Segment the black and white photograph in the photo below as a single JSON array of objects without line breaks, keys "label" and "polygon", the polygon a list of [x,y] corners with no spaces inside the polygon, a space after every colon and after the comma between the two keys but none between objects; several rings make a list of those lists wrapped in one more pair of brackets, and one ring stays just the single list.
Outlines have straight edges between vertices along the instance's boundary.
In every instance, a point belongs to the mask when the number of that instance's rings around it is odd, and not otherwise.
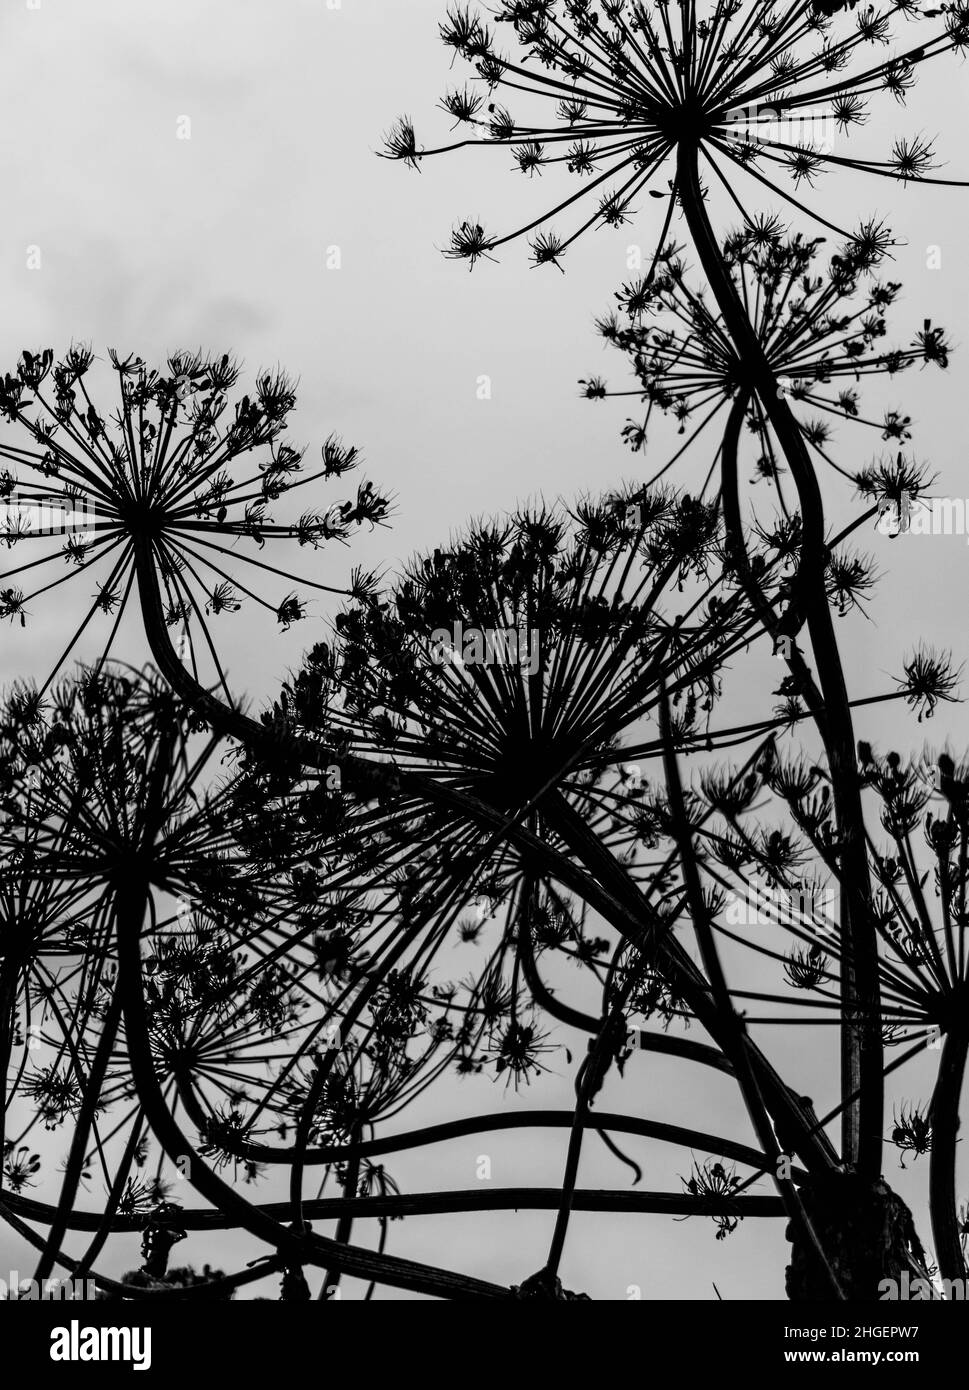
[{"label": "black and white photograph", "polygon": [[947,0],[4,0],[0,9],[3,217],[0,263],[0,1336],[46,1378],[184,1370],[285,1369],[334,1333],[416,1368],[416,1351],[391,1348],[380,1309],[346,1326],[344,1303],[613,1302],[678,1373],[853,1364],[920,1370],[952,1364],[969,1282],[969,436],[969,2]]}]

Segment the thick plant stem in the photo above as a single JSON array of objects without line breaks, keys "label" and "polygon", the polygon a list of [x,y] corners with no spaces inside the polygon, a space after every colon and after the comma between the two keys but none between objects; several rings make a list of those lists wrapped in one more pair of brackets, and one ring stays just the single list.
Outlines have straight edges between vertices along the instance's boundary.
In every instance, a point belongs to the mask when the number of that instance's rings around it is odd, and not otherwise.
[{"label": "thick plant stem", "polygon": [[691,236],[730,337],[775,432],[797,489],[802,521],[802,547],[795,591],[797,627],[806,618],[824,702],[824,717],[820,728],[829,762],[841,848],[842,892],[842,1008],[841,1041],[842,1095],[858,1097],[843,1112],[842,1157],[872,1180],[880,1174],[884,1112],[884,1092],[877,943],[871,911],[871,888],[851,710],[825,586],[827,556],[820,489],[800,428],[785,400],[778,395],[776,379],[725,264],[705,208],[699,177],[699,143],[683,142],[678,149],[677,185]]},{"label": "thick plant stem", "polygon": [[117,1211],[123,1195],[141,1134],[141,1124],[139,1119],[133,1128],[112,1184],[99,1225],[90,1244],[74,1270],[74,1279],[81,1280],[88,1276],[90,1270],[112,1231],[113,1218]]},{"label": "thick plant stem", "polygon": [[[349,1202],[357,1197],[361,1165],[360,1153],[357,1148],[346,1161],[346,1174],[344,1184],[344,1196]],[[339,1218],[335,1237],[336,1241],[343,1245],[349,1244],[353,1226],[353,1208],[349,1205]],[[339,1270],[327,1270],[319,1294],[319,1299],[324,1301],[330,1298],[339,1287],[341,1276]],[[350,1137],[350,1144],[360,1143],[360,1129],[356,1126]]]},{"label": "thick plant stem", "polygon": [[579,1073],[579,1083],[572,1127],[568,1146],[559,1207],[544,1272],[552,1282],[556,1279],[564,1250],[570,1218],[573,1210],[583,1143],[585,1126],[588,1122],[591,1101],[600,1088],[611,1061],[610,1043],[614,1042],[615,1025],[622,1022],[621,1011],[604,1019],[595,1039],[589,1043],[589,1053]]},{"label": "thick plant stem", "polygon": [[13,1036],[13,1013],[17,995],[20,966],[19,960],[14,956],[9,956],[0,963],[0,1077],[3,1086],[0,1095],[0,1193],[3,1189],[5,1143],[6,1135],[7,1083]]},{"label": "thick plant stem", "polygon": [[789,1176],[781,1178],[782,1158],[790,1162],[790,1157],[782,1153],[748,1056],[743,1022],[736,1014],[712,929],[709,910],[703,895],[702,883],[686,809],[674,742],[666,687],[661,686],[661,731],[664,747],[664,765],[670,809],[688,903],[703,965],[722,1014],[728,1019],[725,1047],[732,1062],[747,1112],[759,1142],[772,1162],[772,1177],[789,1214],[826,1272],[831,1293],[838,1299],[845,1298],[837,1276],[827,1260],[821,1242]]},{"label": "thick plant stem", "polygon": [[[740,436],[747,410],[751,402],[751,392],[741,390],[733,403],[726,423],[722,447],[722,476],[721,499],[725,532],[731,560],[736,565],[738,579],[765,629],[775,642],[783,633],[781,619],[761,588],[751,566],[744,539],[738,485],[738,460]],[[804,659],[792,641],[786,661],[810,714],[821,727],[824,719],[824,700]]]},{"label": "thick plant stem", "polygon": [[34,1276],[39,1285],[51,1276],[62,1241],[65,1235],[79,1184],[87,1151],[90,1132],[94,1123],[104,1081],[115,1045],[121,1014],[120,996],[115,991],[104,1017],[102,1031],[87,1079],[84,1096],[76,1122],[57,1211]]},{"label": "thick plant stem", "polygon": [[[837,1166],[837,1158],[826,1135],[813,1124],[799,1099],[786,1085],[754,1042],[745,1036],[743,1042],[765,1103],[779,1133],[783,1131],[785,1146],[801,1158],[809,1172],[827,1171]],[[549,822],[574,854],[607,890],[621,897],[639,917],[640,931],[637,944],[641,946],[653,919],[650,907],[639,888],[582,819],[561,796],[555,796],[546,810]],[[672,959],[685,961],[670,976],[672,987],[683,995],[688,987],[696,1000],[689,1005],[698,1019],[725,1052],[729,1052],[734,1040],[729,1019],[724,1018],[713,998],[708,984],[680,945],[661,938],[655,942],[657,951],[663,953],[667,970]]]},{"label": "thick plant stem", "polygon": [[966,1263],[961,1244],[956,1187],[956,1152],[960,1102],[969,1048],[969,1030],[964,1024],[946,1035],[942,1051],[939,1073],[932,1103],[932,1143],[930,1153],[930,1210],[936,1260],[943,1279],[959,1281],[956,1287],[962,1287],[966,1276]]},{"label": "thick plant stem", "polygon": [[[479,1133],[528,1129],[573,1129],[576,1112],[564,1109],[557,1111],[515,1111],[428,1127],[403,1136],[405,1143],[398,1143],[399,1135],[364,1142],[356,1146],[360,1156],[397,1152]],[[585,1127],[599,1133],[632,1135],[724,1157],[759,1171],[767,1171],[769,1161],[760,1150],[722,1136],[656,1121],[599,1111],[589,1116]],[[98,1233],[104,1225],[110,1233],[142,1231],[142,1218],[136,1215],[121,1215],[108,1209],[105,1213],[73,1210],[68,1221],[68,1231]],[[375,1198],[307,1198],[304,1205],[308,1214],[325,1218],[351,1209],[360,1217],[371,1211]],[[23,1195],[8,1193],[3,1198],[9,1210],[30,1221],[50,1226],[57,1207]],[[178,1221],[187,1231],[224,1229],[235,1219],[213,1207],[184,1210]],[[273,1213],[280,1221],[293,1221],[293,1207],[288,1201],[261,1206],[260,1211]],[[796,1165],[792,1167],[792,1179],[803,1186],[808,1175]],[[334,1146],[330,1162],[346,1159],[346,1146]],[[783,1214],[780,1202],[764,1207],[775,1214]],[[451,1210],[447,1194],[441,1196],[441,1210]],[[386,1211],[395,1211],[392,1199],[388,1197]],[[435,1195],[426,1193],[422,1201],[433,1202]],[[679,1195],[668,1195],[669,1202],[680,1201]],[[90,1263],[89,1255],[81,1263]]]}]

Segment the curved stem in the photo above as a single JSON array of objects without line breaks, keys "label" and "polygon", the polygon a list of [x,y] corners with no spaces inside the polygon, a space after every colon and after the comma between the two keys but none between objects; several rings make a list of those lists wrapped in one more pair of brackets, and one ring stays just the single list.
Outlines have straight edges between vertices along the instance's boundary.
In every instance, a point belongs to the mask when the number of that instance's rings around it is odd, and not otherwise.
[{"label": "curved stem", "polygon": [[542,1010],[566,1025],[590,1034],[597,1034],[602,1021],[557,999],[542,979],[539,973],[535,953],[532,926],[532,882],[529,878],[527,890],[522,894],[517,937],[517,957],[522,967],[522,974],[535,1002]]},{"label": "curved stem", "polygon": [[[283,1262],[275,1255],[260,1261],[257,1268],[249,1268],[232,1275],[192,1286],[172,1288],[150,1288],[122,1283],[102,1274],[94,1274],[90,1276],[97,1287],[120,1298],[149,1301],[157,1299],[163,1302],[175,1300],[215,1297],[220,1298],[235,1288],[255,1282],[282,1267]],[[44,1238],[18,1217],[6,1201],[0,1201],[0,1219],[7,1223],[26,1243],[39,1250],[44,1248]],[[81,1263],[63,1252],[56,1254],[55,1263],[76,1275]],[[753,1215],[771,1213],[755,1211]]]},{"label": "curved stem", "polygon": [[[666,928],[649,935],[653,914],[637,885],[629,883],[624,870],[562,797],[555,797],[547,810],[548,820],[572,851],[607,891],[635,903],[640,927],[634,942],[642,949],[644,941],[664,957],[664,966],[670,973],[670,984],[685,998],[689,989],[691,1010],[725,1052],[732,1044],[729,1021],[723,1018],[712,997],[710,987],[685,951]],[[754,1042],[745,1036],[744,1045],[772,1120],[785,1137],[784,1141],[810,1171],[829,1170],[839,1161],[830,1143],[805,1110],[802,1101],[789,1089]]]},{"label": "curved stem", "polygon": [[[480,1133],[526,1128],[571,1129],[575,1121],[572,1110],[526,1112],[507,1112],[455,1121],[360,1144],[356,1152],[361,1156],[390,1153]],[[751,1167],[757,1174],[768,1169],[766,1155],[751,1146],[716,1134],[689,1129],[667,1123],[599,1111],[588,1119],[588,1126],[598,1131],[641,1137],[717,1155]],[[5,1199],[10,1209],[25,1219],[49,1225],[57,1211],[53,1205],[19,1194],[7,1193]],[[221,1229],[232,1222],[217,1210],[183,1210],[178,1221],[187,1230]],[[68,1230],[97,1232],[105,1218],[96,1212],[74,1211],[69,1215]],[[142,1230],[142,1217],[115,1215],[106,1218],[112,1234]],[[338,1213],[345,1198],[306,1199],[307,1214]],[[293,1207],[285,1202],[262,1208],[277,1214],[280,1221],[292,1219]],[[328,1161],[347,1157],[347,1146],[334,1146]],[[792,1179],[799,1184],[806,1180],[806,1172],[796,1165],[792,1167]]]},{"label": "curved stem", "polygon": [[85,1278],[94,1262],[98,1257],[112,1230],[112,1221],[122,1197],[134,1159],[141,1132],[141,1120],[139,1115],[134,1124],[112,1184],[99,1225],[91,1242],[74,1271],[76,1280]]},{"label": "curved stem", "polygon": [[[740,390],[728,415],[721,451],[722,465],[721,502],[728,548],[742,587],[765,628],[774,641],[785,634],[784,627],[773,605],[763,591],[753,571],[746,548],[740,506],[739,483],[739,443],[745,417],[752,398],[751,391]],[[821,729],[824,721],[824,700],[803,657],[792,640],[786,660],[810,714]]]},{"label": "curved stem", "polygon": [[[335,1238],[337,1242],[343,1245],[349,1245],[353,1223],[353,1208],[350,1204],[357,1196],[361,1162],[359,1150],[352,1152],[346,1163],[346,1174],[343,1186],[346,1205],[339,1218]],[[319,1299],[324,1301],[331,1296],[331,1290],[338,1289],[340,1282],[340,1272],[336,1270],[327,1270],[319,1294]],[[359,1138],[359,1128],[354,1137]]]},{"label": "curved stem", "polygon": [[[309,1199],[303,1204],[304,1214],[311,1219],[331,1220],[349,1213],[354,1220],[386,1220],[411,1216],[515,1210],[557,1210],[561,1196],[560,1187],[522,1187],[492,1188],[484,1186],[472,1189],[383,1194],[352,1198],[340,1197]],[[621,1212],[667,1215],[730,1214],[735,1211],[754,1217],[783,1218],[786,1214],[781,1198],[765,1193],[723,1198],[703,1198],[702,1214],[695,1196],[684,1192],[636,1191],[629,1188],[613,1189],[576,1189],[571,1204],[577,1212]],[[232,1230],[239,1224],[219,1211],[196,1211],[183,1212],[178,1219],[184,1229],[209,1231]],[[288,1222],[292,1209],[287,1202],[261,1205],[259,1211],[282,1222]],[[0,1204],[0,1219],[9,1220],[11,1225],[19,1219],[20,1205],[7,1193]],[[61,1254],[56,1262],[77,1270],[80,1264]],[[141,1229],[134,1218],[127,1219],[124,1229],[134,1231]],[[103,1277],[96,1273],[90,1276],[100,1283]]]},{"label": "curved stem", "polygon": [[[627,940],[638,941],[650,914],[645,898],[625,870],[604,851],[593,835],[581,835],[582,848],[593,856],[578,854],[579,864],[550,848],[545,840],[493,807],[447,783],[398,770],[391,765],[343,755],[339,762],[353,788],[373,796],[390,788],[412,793],[438,808],[460,814],[494,833],[495,839],[507,839],[532,862],[575,893],[600,914]],[[183,667],[168,637],[149,543],[137,539],[134,549],[146,636],[159,669],[172,688],[216,728],[250,746],[270,747],[276,739],[272,731],[206,693]],[[669,933],[656,942],[657,951],[675,975],[679,992],[696,1017],[716,1037],[717,1021],[707,987],[686,952]],[[795,1144],[795,1149],[808,1165],[808,1152],[816,1165],[829,1166],[834,1157],[825,1138],[813,1133],[795,1099],[752,1044],[751,1053],[756,1065],[766,1067],[773,1078],[764,1097],[788,1116],[789,1126],[804,1136],[804,1152]],[[325,766],[333,754],[324,747],[315,746],[308,740],[297,740],[299,755],[311,766]],[[594,861],[598,852],[603,852],[610,872],[600,883]],[[560,797],[559,806],[569,809]]]},{"label": "curved stem", "polygon": [[20,961],[11,954],[0,961],[0,1193],[3,1189],[6,1129],[7,1091],[8,1073],[13,1040],[14,1014],[17,999]]},{"label": "curved stem", "polygon": [[966,1264],[961,1245],[956,1188],[956,1152],[960,1102],[969,1048],[969,1029],[962,1025],[947,1034],[943,1046],[938,1077],[931,1107],[932,1129],[929,1182],[931,1219],[936,1258],[941,1275],[947,1280],[959,1280],[958,1288],[966,1278]]},{"label": "curved stem", "polygon": [[621,1012],[616,1011],[603,1019],[595,1038],[589,1045],[589,1052],[580,1071],[580,1080],[567,1152],[565,1168],[558,1204],[558,1210],[545,1269],[551,1280],[557,1277],[574,1203],[585,1128],[588,1121],[591,1101],[600,1088],[611,1061],[609,1043],[615,1019],[622,1020]]},{"label": "curved stem", "polygon": [[725,1049],[733,1062],[742,1097],[755,1133],[770,1161],[772,1178],[788,1212],[814,1250],[825,1272],[835,1297],[844,1300],[844,1294],[812,1223],[790,1177],[781,1178],[781,1150],[748,1056],[746,1041],[746,1028],[734,1008],[711,924],[711,913],[703,897],[702,883],[685,806],[665,685],[661,684],[660,723],[668,797],[683,878],[701,958],[715,998],[727,1022]]},{"label": "curved stem", "polygon": [[116,892],[118,966],[118,994],[121,999],[132,1072],[146,1116],[156,1138],[172,1161],[189,1158],[191,1183],[200,1195],[282,1256],[286,1264],[311,1264],[340,1270],[354,1276],[446,1299],[511,1299],[510,1291],[500,1286],[408,1260],[378,1255],[354,1246],[343,1246],[321,1236],[285,1229],[220,1178],[193,1149],[166,1102],[154,1067],[141,974],[140,934],[147,903],[147,888],[134,882]]},{"label": "curved stem", "polygon": [[49,1278],[54,1267],[56,1256],[68,1227],[68,1222],[80,1181],[87,1152],[89,1134],[96,1115],[104,1081],[114,1047],[121,1016],[120,995],[116,989],[103,1020],[101,1035],[87,1079],[82,1103],[77,1118],[56,1213],[34,1276],[39,1285]]},{"label": "curved stem", "polygon": [[699,178],[699,145],[684,141],[678,148],[677,183],[690,232],[727,329],[780,444],[797,489],[802,521],[802,547],[791,608],[783,620],[786,631],[795,632],[806,618],[824,701],[824,717],[821,729],[830,766],[841,849],[842,879],[842,1091],[859,1098],[843,1112],[843,1158],[871,1178],[880,1175],[884,1110],[877,945],[871,910],[871,886],[864,834],[864,822],[850,705],[825,586],[827,559],[822,501],[819,486],[801,431],[786,401],[778,395],[776,378],[722,258],[705,206]]}]

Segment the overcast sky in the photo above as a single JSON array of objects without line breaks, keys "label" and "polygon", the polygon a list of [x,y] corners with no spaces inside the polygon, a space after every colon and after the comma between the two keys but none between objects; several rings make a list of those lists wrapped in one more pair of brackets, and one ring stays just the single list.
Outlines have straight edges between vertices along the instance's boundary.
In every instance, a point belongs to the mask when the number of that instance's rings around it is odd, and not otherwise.
[{"label": "overcast sky", "polygon": [[[416,548],[442,543],[472,516],[500,511],[537,496],[568,498],[636,477],[645,466],[620,443],[623,404],[580,401],[576,381],[592,371],[623,379],[591,325],[626,276],[629,244],[652,245],[658,206],[646,200],[635,227],[589,234],[570,255],[568,274],[532,269],[520,245],[471,273],[440,255],[451,225],[471,215],[507,227],[552,199],[519,177],[502,151],[427,163],[420,175],[374,157],[383,133],[403,110],[433,139],[448,127],[434,103],[452,78],[436,31],[444,0],[346,0],[335,10],[321,0],[10,0],[0,19],[0,144],[5,215],[0,243],[0,370],[12,369],[22,346],[64,349],[73,338],[158,361],[180,347],[236,351],[251,370],[280,363],[300,379],[300,404],[292,432],[313,447],[334,429],[363,449],[370,474],[396,495],[395,526],[355,545],[352,560],[392,569]],[[715,1243],[710,1222],[577,1214],[563,1270],[565,1282],[599,1297],[712,1297],[714,1279],[724,1297],[782,1297],[783,1223],[747,1221],[729,1241]],[[902,240],[891,275],[906,286],[890,322],[903,342],[929,317],[969,350],[969,198],[959,190],[913,190],[832,175],[816,197],[848,225],[873,212],[886,216]],[[877,694],[921,635],[966,657],[967,538],[885,538],[865,537],[884,577],[868,614],[845,625],[852,691]],[[392,1227],[390,1249],[510,1284],[541,1265],[553,1215],[424,1218]],[[939,493],[969,498],[966,439],[969,351],[957,352],[949,373],[909,373],[883,395],[916,420],[915,452],[933,463]],[[565,1139],[521,1132],[429,1150],[388,1164],[403,1188],[473,1187],[476,1156],[489,1152],[496,1184],[559,1183]],[[641,1061],[603,1104],[748,1137],[731,1085],[660,1061]],[[937,133],[952,177],[969,174],[964,138],[968,113],[965,67],[952,60],[930,68],[907,112],[882,102],[866,138],[886,146],[888,134]],[[241,626],[226,641],[236,688],[265,696],[316,633],[300,630],[255,654]],[[965,708],[947,711],[923,730],[894,705],[858,722],[861,737],[917,749],[925,737],[965,744]],[[773,1057],[824,1108],[837,1077],[821,1044],[807,1061],[802,1036],[769,1039]],[[64,639],[72,614],[46,612],[27,634],[4,628],[2,670],[9,679]],[[421,1120],[498,1106],[504,1089],[477,1081],[439,1088],[422,1104]],[[677,1190],[689,1156],[641,1144],[647,1187]],[[623,1186],[629,1172],[590,1143],[582,1186]],[[175,1258],[226,1262],[252,1254],[247,1241],[180,1245]],[[884,448],[874,433],[843,429],[842,466],[857,469]],[[563,1061],[542,1091],[541,1104],[569,1106],[572,1082]],[[926,1175],[899,1172],[889,1152],[890,1177],[913,1204]],[[746,701],[756,704],[777,672],[753,662]],[[858,503],[840,483],[827,492],[833,525]],[[0,1229],[0,1277],[10,1261],[28,1267],[22,1250]],[[135,1239],[113,1256],[115,1271],[138,1263]],[[928,247],[942,248],[942,270],[927,269]],[[478,400],[479,377],[491,379],[491,400]],[[320,562],[345,572],[342,552]],[[140,652],[134,628],[124,654]]]}]

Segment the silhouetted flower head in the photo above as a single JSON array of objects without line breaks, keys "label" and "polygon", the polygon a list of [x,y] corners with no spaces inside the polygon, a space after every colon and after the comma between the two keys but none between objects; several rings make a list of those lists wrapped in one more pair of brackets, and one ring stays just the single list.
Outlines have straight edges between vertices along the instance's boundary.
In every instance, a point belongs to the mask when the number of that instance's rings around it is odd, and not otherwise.
[{"label": "silhouetted flower head", "polygon": [[307,614],[305,591],[346,594],[352,586],[327,586],[314,578],[296,579],[289,569],[294,547],[316,549],[332,541],[346,542],[359,527],[383,522],[389,506],[369,482],[323,511],[289,507],[289,519],[276,521],[274,514],[311,483],[340,478],[358,465],[358,451],[331,436],[317,465],[304,472],[304,451],[286,440],[288,419],[296,403],[294,383],[280,370],[260,373],[248,391],[240,389],[240,367],[230,358],[183,352],[170,358],[163,369],[109,351],[110,368],[98,364],[90,348],[75,346],[58,362],[50,350],[23,353],[15,371],[0,380],[0,457],[11,465],[0,477],[5,521],[0,540],[12,553],[0,576],[0,615],[22,625],[50,610],[65,585],[86,584],[86,612],[68,648],[69,653],[90,622],[100,621],[102,656],[109,651],[132,595],[157,585],[164,623],[181,660],[204,683],[225,682],[211,630],[248,601],[284,630]]},{"label": "silhouetted flower head", "polygon": [[740,1185],[740,1179],[734,1168],[728,1168],[718,1160],[707,1159],[700,1163],[694,1162],[691,1177],[681,1179],[686,1192],[696,1201],[698,1214],[710,1215],[716,1227],[716,1240],[721,1241],[734,1232],[742,1219],[734,1200]]},{"label": "silhouetted flower head", "polygon": [[904,1155],[908,1152],[917,1158],[932,1149],[932,1129],[931,1112],[928,1107],[903,1103],[900,1113],[895,1111],[891,1141],[901,1152],[900,1166],[905,1168]]},{"label": "silhouetted flower head", "polygon": [[[150,901],[143,932],[146,1010],[159,1075],[213,1085],[220,1060],[237,1082],[255,1053],[252,1071],[264,1079],[267,1036],[285,1038],[287,966],[251,948],[260,930],[272,934],[294,904],[290,869],[305,851],[295,840],[270,872],[261,862],[248,863],[240,852],[232,792],[238,774],[226,775],[221,762],[224,748],[152,673],[134,673],[112,666],[57,683],[45,697],[28,687],[15,690],[0,707],[0,857],[0,974],[4,984],[0,1017],[0,1065],[7,1068],[14,1039],[20,1039],[27,1065],[16,1065],[7,1092],[10,1118],[19,1117],[18,1097],[34,1106],[51,1129],[79,1112],[90,1064],[118,997],[116,895],[140,882]],[[128,1136],[134,1112],[112,1109],[131,1099],[132,1078],[122,1027],[115,1018],[116,1041],[97,1102]]]},{"label": "silhouetted flower head", "polygon": [[[721,773],[700,793],[710,810],[697,830],[705,878],[720,894],[714,929],[736,948],[740,943],[775,963],[778,984],[757,993],[758,1011],[747,1015],[751,1021],[779,1024],[792,1020],[821,1029],[841,1019],[840,989],[846,949],[842,933],[841,860],[843,846],[834,811],[830,774],[824,766],[802,758],[784,759],[773,750],[745,777],[748,794],[741,803],[725,803],[716,790],[738,774]],[[877,1027],[886,1046],[912,1048],[899,1063],[922,1052],[927,1040],[960,1026],[967,967],[964,938],[969,923],[967,856],[969,845],[969,764],[944,751],[907,759],[894,752],[880,754],[863,741],[857,753],[865,801],[872,892],[870,927],[877,941],[880,1000],[877,1016],[858,1013],[859,1026]],[[904,1112],[893,1139],[903,1150],[924,1151],[925,1130],[919,1130],[917,1111]]]},{"label": "silhouetted flower head", "polygon": [[[852,169],[907,182],[927,181],[937,166],[931,143],[918,131],[892,139],[881,157],[852,156],[848,142],[853,130],[867,122],[873,97],[903,105],[922,65],[945,54],[963,54],[969,45],[969,6],[961,0],[929,6],[914,0],[848,5],[819,0],[699,0],[671,5],[667,0],[510,0],[489,11],[453,6],[439,32],[447,49],[471,69],[470,84],[448,90],[441,103],[452,125],[464,125],[468,135],[446,146],[423,147],[409,118],[396,124],[384,152],[413,166],[446,150],[492,147],[505,151],[512,167],[526,175],[540,202],[535,214],[511,233],[487,233],[478,221],[456,228],[448,254],[472,261],[519,237],[529,237],[534,264],[557,264],[582,232],[598,227],[621,227],[643,211],[646,198],[667,200],[667,226],[675,199],[674,151],[685,143],[701,148],[707,175],[739,202],[738,186],[765,187],[802,209],[798,194],[828,168]],[[564,172],[577,186],[543,193],[550,179]],[[568,230],[557,235],[542,224],[561,217]]]},{"label": "silhouetted flower head", "polygon": [[[661,756],[653,720],[662,679],[671,693],[675,741],[686,747],[706,744],[724,664],[756,638],[760,625],[723,565],[721,526],[715,508],[669,492],[623,490],[622,494],[566,510],[534,506],[502,522],[478,524],[448,547],[412,562],[391,592],[376,592],[337,617],[333,642],[314,647],[267,717],[284,720],[292,732],[446,782],[567,854],[557,816],[563,804],[633,876],[650,874],[645,855],[669,834],[669,821],[634,760]],[[464,1074],[488,1070],[520,1082],[533,1075],[531,1040],[541,1057],[543,957],[556,953],[584,971],[602,967],[611,947],[589,928],[581,902],[533,866],[500,832],[456,811],[443,812],[423,802],[417,790],[389,791],[370,805],[347,807],[320,835],[307,877],[317,931],[298,935],[311,950],[332,1008],[358,1026],[357,1006],[373,1009],[372,987],[387,962],[421,983],[422,1000]],[[286,774],[254,764],[246,801],[280,823],[315,790],[295,761]],[[678,1006],[657,973],[637,980],[633,1008],[671,1020]],[[758,556],[767,592],[780,582],[784,559],[767,544]],[[459,985],[453,985],[452,948],[471,966]],[[630,956],[623,977],[640,967]]]},{"label": "silhouetted flower head", "polygon": [[[730,649],[746,620],[743,603],[719,571],[721,532],[715,508],[670,493],[627,490],[603,501],[579,504],[573,515],[542,508],[522,512],[507,522],[481,525],[450,547],[412,564],[392,595],[378,595],[337,617],[337,646],[319,645],[287,692],[287,707],[298,728],[319,728],[354,751],[379,750],[405,767],[436,766],[509,808],[540,792],[547,778],[579,784],[619,734],[648,712],[661,665],[678,695],[691,705],[690,728],[710,709],[716,686],[713,650]],[[671,613],[669,604],[681,597],[689,619]]]},{"label": "silhouetted flower head", "polygon": [[[776,223],[731,235],[723,245],[724,260],[747,307],[773,373],[799,420],[805,440],[815,457],[845,473],[830,455],[831,421],[841,419],[877,429],[883,439],[909,440],[911,420],[900,410],[887,410],[879,420],[864,411],[859,388],[864,379],[876,375],[894,376],[917,363],[947,367],[950,350],[943,330],[926,321],[907,347],[885,346],[886,315],[901,286],[869,277],[869,256],[852,242],[825,262],[822,258],[822,241],[784,235]],[[773,439],[767,415],[749,380],[750,365],[732,342],[721,317],[702,290],[690,286],[679,248],[671,245],[661,255],[654,278],[629,281],[615,296],[620,309],[599,320],[599,334],[627,357],[640,388],[613,391],[598,377],[580,382],[588,399],[640,396],[646,406],[644,418],[628,420],[622,435],[633,450],[646,449],[654,410],[671,416],[691,445],[739,394],[749,403],[746,425],[758,448],[756,474],[775,480],[783,468],[783,455]]]},{"label": "silhouetted flower head", "polygon": [[161,890],[244,910],[247,876],[227,862],[238,846],[225,810],[230,803],[231,780],[211,787],[204,780],[219,773],[220,740],[206,734],[198,718],[152,672],[136,673],[111,665],[60,682],[44,697],[28,688],[14,692],[0,713],[0,765],[8,779],[2,834],[9,866],[33,875],[109,886],[122,881],[132,856],[147,865],[153,883]]}]

